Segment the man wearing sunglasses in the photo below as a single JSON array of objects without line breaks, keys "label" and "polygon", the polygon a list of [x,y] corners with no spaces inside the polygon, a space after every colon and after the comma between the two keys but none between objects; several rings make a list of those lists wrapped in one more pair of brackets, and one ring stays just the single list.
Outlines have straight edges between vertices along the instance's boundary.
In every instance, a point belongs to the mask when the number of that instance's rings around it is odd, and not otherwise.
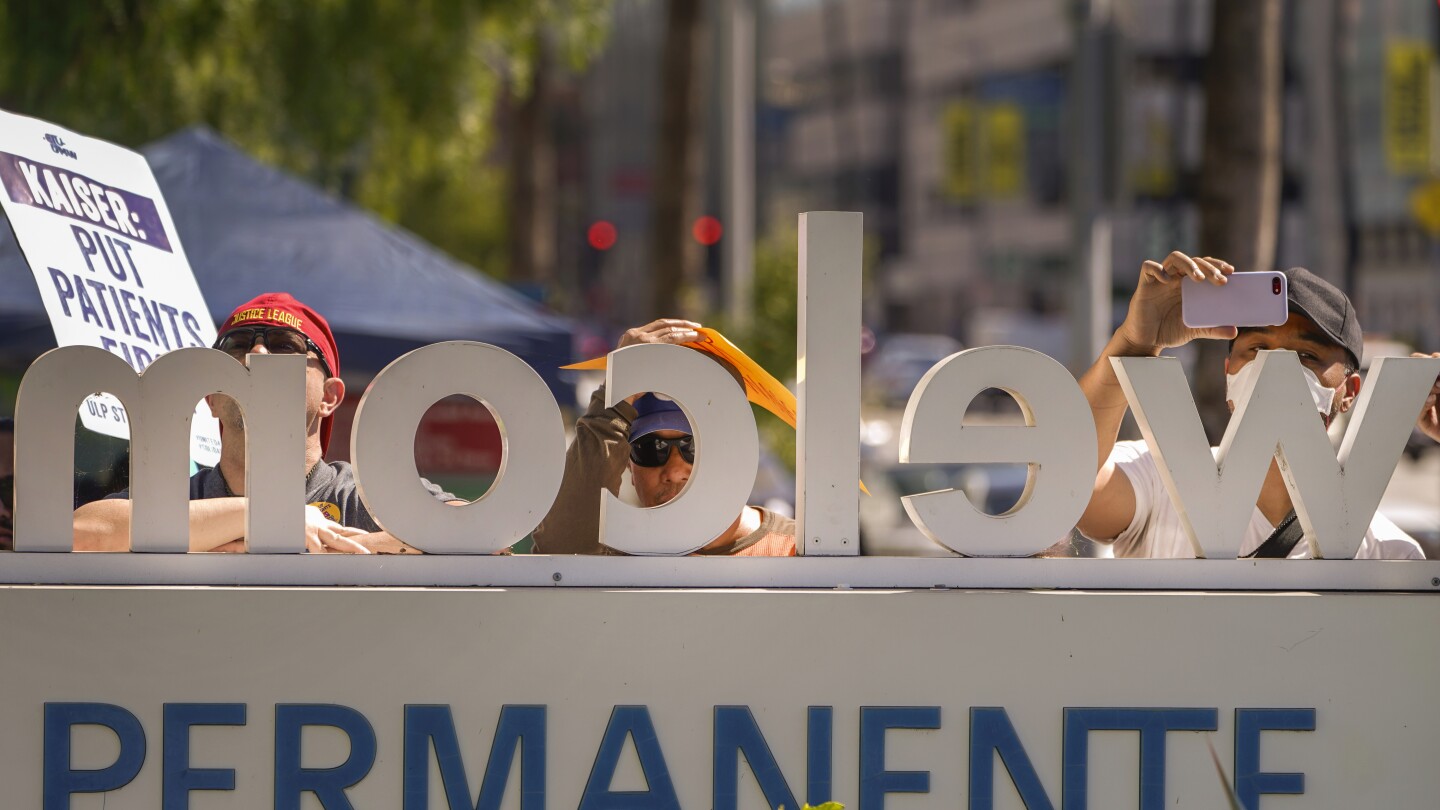
[{"label": "man wearing sunglasses", "polygon": [[[555,504],[534,533],[536,553],[618,554],[599,542],[600,489],[618,495],[622,474],[627,467],[641,506],[660,506],[679,495],[689,478],[695,461],[694,442],[689,422],[677,404],[653,393],[632,396],[610,408],[605,408],[603,388],[593,395],[587,412],[576,422],[576,437],[568,449],[564,477]],[[796,521],[761,507],[747,506],[726,531],[695,554],[708,555],[763,556],[794,556]],[[684,344],[700,339],[698,322],[664,319],[626,331],[617,348],[640,343]]]},{"label": "man wearing sunglasses", "polygon": [[[380,529],[360,500],[350,464],[325,461],[335,413],[345,396],[338,349],[328,323],[315,311],[286,293],[266,293],[240,306],[221,324],[214,347],[241,361],[249,354],[293,354],[307,357],[306,386],[306,550],[318,553],[419,553]],[[245,428],[239,405],[230,397],[214,394],[206,399],[221,426],[221,460],[215,469],[202,469],[190,479],[191,551],[243,551],[245,492]],[[75,517],[76,550],[126,550],[130,517],[128,491],[78,508]],[[438,500],[453,502],[455,497],[422,479],[422,483]]]}]

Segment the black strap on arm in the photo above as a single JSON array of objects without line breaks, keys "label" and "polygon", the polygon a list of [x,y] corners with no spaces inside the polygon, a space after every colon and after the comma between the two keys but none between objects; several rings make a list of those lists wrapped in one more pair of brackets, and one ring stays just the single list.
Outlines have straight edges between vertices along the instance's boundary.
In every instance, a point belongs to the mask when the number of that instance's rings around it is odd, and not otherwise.
[{"label": "black strap on arm", "polygon": [[1303,528],[1298,520],[1296,512],[1292,509],[1263,543],[1253,553],[1244,556],[1248,558],[1287,558],[1292,550],[1304,536]]}]

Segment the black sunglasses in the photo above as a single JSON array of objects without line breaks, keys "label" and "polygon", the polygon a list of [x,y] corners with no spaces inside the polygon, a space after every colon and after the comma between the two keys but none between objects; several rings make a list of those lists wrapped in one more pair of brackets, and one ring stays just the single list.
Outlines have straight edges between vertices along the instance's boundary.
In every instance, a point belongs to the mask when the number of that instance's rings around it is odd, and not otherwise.
[{"label": "black sunglasses", "polygon": [[213,347],[242,360],[259,340],[271,354],[295,354],[304,355],[308,352],[314,352],[327,376],[333,376],[324,353],[315,343],[302,333],[286,327],[258,326],[233,329],[219,337]]},{"label": "black sunglasses", "polygon": [[678,449],[685,463],[693,464],[695,449],[694,437],[690,435],[668,439],[651,434],[632,441],[630,458],[636,465],[649,468],[662,467],[669,461],[671,447]]}]

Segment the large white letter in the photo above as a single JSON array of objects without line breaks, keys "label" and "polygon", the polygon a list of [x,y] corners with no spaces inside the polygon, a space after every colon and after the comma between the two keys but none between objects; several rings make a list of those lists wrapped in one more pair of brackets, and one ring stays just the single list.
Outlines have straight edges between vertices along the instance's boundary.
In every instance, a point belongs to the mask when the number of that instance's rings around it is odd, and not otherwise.
[{"label": "large white letter", "polygon": [[859,332],[860,328],[863,231],[863,215],[853,212],[813,212],[800,215],[799,251],[797,377],[797,552],[806,555],[859,555],[858,531],[860,391]]},{"label": "large white letter", "polygon": [[636,344],[611,353],[607,367],[606,404],[610,407],[631,394],[654,391],[676,400],[689,421],[695,441],[695,463],[686,486],[674,499],[657,507],[639,508],[625,504],[606,490],[601,490],[601,541],[607,546],[633,555],[686,554],[700,548],[725,532],[740,514],[754,485],[759,457],[759,442],[753,416],[741,386],[718,364],[698,352],[678,346],[661,344]]},{"label": "large white letter", "polygon": [[1392,473],[1427,392],[1440,370],[1440,359],[1386,358],[1375,365],[1369,374],[1337,459],[1304,381],[1297,356],[1291,351],[1267,351],[1257,354],[1257,382],[1245,402],[1238,402],[1218,451],[1212,455],[1178,360],[1171,358],[1113,358],[1113,364],[1197,557],[1235,558],[1271,460],[1279,450],[1281,469],[1314,557],[1349,558],[1355,554]]},{"label": "large white letter", "polygon": [[[1081,389],[1065,367],[1044,354],[1026,348],[1003,346],[965,350],[939,362],[924,375],[908,402],[901,426],[899,452],[900,463],[1028,463],[1026,487],[1015,506],[1002,515],[990,516],[973,506],[964,492],[951,489],[902,497],[902,502],[913,523],[931,539],[955,551],[974,556],[1022,556],[1046,549],[1071,529],[1085,509],[1093,487],[1094,422]],[[980,392],[992,388],[1003,390],[1016,400],[1024,416],[1026,426],[966,426],[961,423],[968,405]],[[1045,486],[1038,483],[1043,470]]]},{"label": "large white letter", "polygon": [[16,407],[16,501],[25,505],[15,512],[18,551],[71,551],[73,544],[74,413],[78,404],[90,394],[105,390],[125,402],[131,429],[131,547],[133,551],[184,552],[189,548],[188,468],[190,424],[197,401],[213,392],[229,395],[241,405],[246,425],[247,546],[251,552],[300,552],[304,550],[305,408],[305,362],[299,357],[250,355],[248,368],[220,351],[195,348],[175,350],[159,357],[139,377],[117,356],[95,347],[71,346],[48,351],[31,366],[22,381]]},{"label": "large white letter", "polygon": [[[373,518],[389,533],[430,553],[493,553],[516,543],[538,524],[553,503],[562,479],[565,449],[564,423],[557,404],[539,375],[515,355],[489,344],[455,341],[426,346],[398,358],[375,377],[358,405],[352,437],[352,456],[358,489]],[[500,474],[483,497],[467,505],[447,505],[436,500],[420,485],[414,450],[415,432],[424,414],[439,398],[461,393],[485,403],[496,414],[503,444]]]}]

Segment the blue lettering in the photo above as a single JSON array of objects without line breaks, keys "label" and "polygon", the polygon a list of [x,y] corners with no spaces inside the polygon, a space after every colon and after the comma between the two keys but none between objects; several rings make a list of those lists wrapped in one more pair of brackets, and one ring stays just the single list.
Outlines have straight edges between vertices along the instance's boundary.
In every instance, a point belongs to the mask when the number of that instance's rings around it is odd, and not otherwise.
[{"label": "blue lettering", "polygon": [[141,339],[153,342],[152,338],[141,331],[140,314],[135,308],[135,303],[138,299],[136,295],[127,290],[122,289],[117,290],[125,303],[123,313],[128,315],[131,328],[135,336]]},{"label": "blue lettering", "polygon": [[502,708],[486,766],[478,800],[471,806],[469,781],[465,771],[450,706],[440,705],[414,705],[405,707],[403,772],[403,810],[425,810],[429,805],[429,750],[433,744],[449,809],[499,810],[516,750],[521,752],[521,810],[544,810],[546,795],[546,726],[547,708],[543,706],[506,706]]},{"label": "blue lettering", "polygon": [[970,712],[971,720],[969,750],[969,797],[971,810],[992,810],[994,803],[994,779],[993,756],[998,755],[1027,810],[1053,810],[1053,805],[1020,741],[1006,710],[1002,707],[972,707]]},{"label": "blue lettering", "polygon": [[[349,707],[326,704],[278,704],[275,709],[275,810],[301,810],[301,793],[312,792],[326,810],[354,810],[344,789],[363,780],[374,763],[376,752],[376,739],[373,727],[363,714]],[[301,764],[301,737],[304,726],[322,726],[336,727],[349,738],[351,749],[345,763],[329,768],[303,768]]]},{"label": "blue lettering", "polygon": [[148,301],[143,298],[139,298],[141,308],[151,336],[151,342],[163,346],[167,351],[171,348],[168,336],[165,331],[165,327],[158,302]]},{"label": "blue lettering", "polygon": [[81,312],[82,319],[87,322],[93,321],[96,326],[103,328],[104,324],[100,319],[97,311],[78,275],[74,279],[74,287]]},{"label": "blue lettering", "polygon": [[738,804],[739,760],[742,753],[763,793],[768,807],[799,808],[798,804],[768,744],[761,733],[749,706],[717,706],[714,710],[714,723],[712,755],[713,790],[712,801],[714,810],[736,810]]},{"label": "blue lettering", "polygon": [[193,347],[204,347],[208,345],[201,338],[199,333],[200,327],[198,319],[187,311],[182,313],[182,319],[185,325],[187,331],[193,341],[190,345]]},{"label": "blue lettering", "polygon": [[124,315],[116,289],[106,285],[111,297],[116,312],[119,317],[119,322],[123,330],[127,336],[131,334],[129,325]]},{"label": "blue lettering", "polygon": [[932,730],[940,728],[941,709],[937,706],[922,707],[862,707],[860,718],[860,745],[859,810],[883,810],[887,793],[929,793],[929,771],[890,771],[885,769],[885,734],[890,729],[911,729]]},{"label": "blue lettering", "polygon": [[[101,703],[46,703],[44,709],[43,772],[43,788],[42,807],[46,810],[68,810],[72,794],[78,793],[99,793],[120,789],[132,781],[139,772],[146,756],[146,742],[143,728],[134,714],[119,706]],[[120,749],[115,762],[105,768],[76,770],[71,768],[71,735],[73,727],[79,725],[97,725],[110,729],[119,740]]]},{"label": "blue lettering", "polygon": [[1305,709],[1236,709],[1235,714],[1235,787],[1238,801],[1247,810],[1258,810],[1262,794],[1304,794],[1304,773],[1269,773],[1260,771],[1260,732],[1268,730],[1315,731],[1315,708]]},{"label": "blue lettering", "polygon": [[809,707],[807,722],[807,803],[816,806],[832,800],[833,744],[833,707],[821,707]]},{"label": "blue lettering", "polygon": [[[114,323],[109,311],[109,308],[105,300],[106,285],[102,282],[94,279],[85,279],[84,282],[95,292],[95,299],[99,304],[100,311],[104,315],[106,328],[113,331],[114,327]],[[78,273],[76,277],[79,281]]]},{"label": "blue lettering", "polygon": [[73,299],[75,295],[69,276],[57,268],[49,267],[48,269],[57,293],[65,317],[72,317],[67,300]]},{"label": "blue lettering", "polygon": [[176,308],[163,303],[158,305],[165,313],[168,317],[171,333],[174,337],[174,347],[179,348],[183,345],[177,322],[177,316],[179,312]]},{"label": "blue lettering", "polygon": [[1088,810],[1088,744],[1090,731],[1099,730],[1132,730],[1140,732],[1140,810],[1163,810],[1165,806],[1165,734],[1169,731],[1215,731],[1218,727],[1218,711],[1214,709],[1141,708],[1065,708],[1062,804],[1064,810]]},{"label": "blue lettering", "polygon": [[[647,706],[616,706],[608,723],[577,810],[680,810],[680,805]],[[626,737],[632,739],[648,789],[644,791],[611,791],[610,787]]]},{"label": "blue lettering", "polygon": [[[125,263],[128,263],[130,276],[133,277],[137,285],[140,289],[144,288],[143,280],[139,276],[137,267],[130,252],[132,247],[122,239],[117,238],[107,237],[111,244],[117,265],[121,264],[120,251],[124,252]],[[124,224],[129,225],[128,221]]]},{"label": "blue lettering", "polygon": [[189,810],[191,791],[234,791],[236,783],[235,770],[226,768],[190,768],[190,728],[199,725],[226,726],[243,726],[246,722],[247,704],[233,703],[193,704],[165,704],[163,708],[162,783],[162,810]]},{"label": "blue lettering", "polygon": [[90,271],[95,272],[92,257],[98,254],[99,250],[88,230],[80,226],[71,224],[72,234]]}]

